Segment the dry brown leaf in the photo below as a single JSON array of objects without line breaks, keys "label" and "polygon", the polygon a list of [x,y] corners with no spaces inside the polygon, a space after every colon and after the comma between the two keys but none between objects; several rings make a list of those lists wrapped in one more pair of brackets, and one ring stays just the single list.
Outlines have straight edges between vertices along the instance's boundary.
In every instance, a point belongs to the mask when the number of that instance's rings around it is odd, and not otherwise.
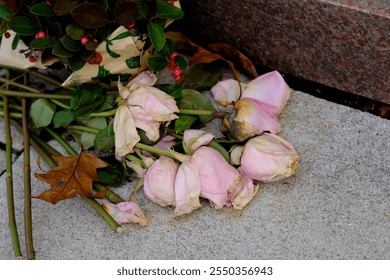
[{"label": "dry brown leaf", "polygon": [[55,204],[62,200],[75,197],[78,194],[94,198],[104,198],[105,191],[94,193],[92,185],[93,181],[100,181],[96,171],[97,168],[105,167],[109,165],[92,154],[86,153],[82,153],[77,156],[53,156],[53,159],[58,162],[58,166],[53,167],[50,171],[41,174],[35,173],[35,177],[40,180],[50,184],[52,188],[35,197],[49,202]]}]

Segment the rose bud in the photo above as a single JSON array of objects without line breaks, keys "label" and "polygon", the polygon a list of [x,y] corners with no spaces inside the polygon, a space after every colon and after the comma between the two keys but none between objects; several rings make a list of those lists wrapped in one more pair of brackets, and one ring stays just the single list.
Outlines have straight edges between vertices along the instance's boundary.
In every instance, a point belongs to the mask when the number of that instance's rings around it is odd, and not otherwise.
[{"label": "rose bud", "polygon": [[176,174],[180,165],[170,157],[162,156],[152,164],[147,171],[144,176],[144,191],[147,197],[154,202],[159,204],[162,206],[175,205],[175,182]]},{"label": "rose bud", "polygon": [[226,161],[220,153],[211,147],[201,146],[192,156],[191,161],[197,168],[199,172],[201,187],[201,192],[200,196],[209,200],[215,208],[219,209],[223,207],[224,205],[231,206],[232,200],[237,194],[241,177],[240,173]]},{"label": "rose bud", "polygon": [[208,132],[196,129],[189,129],[184,131],[183,136],[183,140],[185,147],[188,151],[188,152],[192,154],[193,153],[200,147],[204,145],[208,145],[213,139],[214,135]]},{"label": "rose bud", "polygon": [[138,205],[134,202],[129,201],[131,202],[121,202],[116,204],[108,203],[102,205],[102,206],[115,221],[120,224],[131,223],[137,223],[141,225],[141,226],[145,226],[149,225],[142,211]]},{"label": "rose bud", "polygon": [[264,131],[269,131],[275,134],[279,133],[281,129],[281,126],[277,119],[275,115],[275,107],[269,105],[260,101],[250,98],[242,98],[235,104],[236,114],[233,125],[232,134],[233,132],[233,137],[239,140],[243,140],[252,136],[259,135]]},{"label": "rose bud", "polygon": [[299,161],[299,156],[292,145],[280,137],[276,135],[266,133],[251,139],[245,144],[242,156],[241,157],[241,168],[242,172],[254,180],[265,182],[273,182],[290,176],[294,174]]},{"label": "rose bud", "polygon": [[284,80],[280,73],[276,71],[273,71],[260,76],[248,83],[246,87],[242,93],[241,98],[252,98],[263,102],[273,106],[276,108],[275,115],[279,115],[285,106],[290,95],[291,90]]},{"label": "rose bud", "polygon": [[[211,92],[215,101],[216,101],[221,104],[226,106],[230,104],[235,103],[240,97],[241,92],[243,91],[246,85],[245,84],[233,79],[228,79],[226,80],[220,81],[215,85],[211,88]],[[241,90],[240,88],[241,85]]]},{"label": "rose bud", "polygon": [[201,191],[201,187],[199,174],[197,169],[195,165],[188,161],[184,161],[179,167],[176,175],[175,184],[175,192],[176,202],[175,215],[182,215],[190,213],[194,210],[200,208],[201,206],[199,198]]}]

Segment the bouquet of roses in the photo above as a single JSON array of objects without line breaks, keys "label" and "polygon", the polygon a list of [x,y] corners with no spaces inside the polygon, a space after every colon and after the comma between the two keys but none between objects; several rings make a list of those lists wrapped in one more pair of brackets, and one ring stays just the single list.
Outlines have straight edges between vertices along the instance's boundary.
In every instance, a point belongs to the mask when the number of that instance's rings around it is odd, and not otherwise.
[{"label": "bouquet of roses", "polygon": [[[0,108],[6,126],[7,164],[7,183],[10,227],[16,256],[21,256],[13,209],[10,123],[24,131],[25,166],[29,166],[29,148],[31,144],[51,167],[49,171],[34,175],[52,187],[40,194],[31,194],[29,168],[25,169],[25,199],[26,242],[28,258],[34,258],[31,227],[31,198],[38,198],[54,204],[79,195],[96,210],[116,233],[122,231],[121,224],[133,222],[146,227],[147,221],[134,195],[141,187],[150,200],[163,206],[173,207],[175,216],[186,215],[201,207],[201,201],[206,199],[213,208],[232,207],[240,211],[253,199],[262,183],[274,182],[294,174],[299,158],[293,146],[276,134],[282,130],[278,118],[286,104],[291,90],[277,71],[258,76],[251,62],[242,53],[225,44],[212,44],[206,48],[199,46],[175,32],[166,32],[165,27],[184,16],[178,1],[153,0],[101,1],[94,3],[83,1],[60,0],[56,1],[10,1],[0,6],[1,28],[0,62],[5,70],[0,93],[3,97]],[[66,81],[59,81],[33,68],[50,68],[59,63],[70,73]],[[135,181],[126,201],[113,191],[114,187],[122,184],[127,180]],[[31,75],[53,85],[54,90],[43,92],[28,83]],[[45,137],[53,138],[64,147],[68,155],[62,155],[45,141]],[[238,70],[244,68],[254,80],[241,82]],[[219,61],[233,73],[222,79]]]}]

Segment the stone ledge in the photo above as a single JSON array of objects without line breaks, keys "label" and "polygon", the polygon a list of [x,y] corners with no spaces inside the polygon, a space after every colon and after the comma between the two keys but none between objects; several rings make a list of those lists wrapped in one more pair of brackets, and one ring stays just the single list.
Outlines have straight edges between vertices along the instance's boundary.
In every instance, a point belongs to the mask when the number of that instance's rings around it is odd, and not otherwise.
[{"label": "stone ledge", "polygon": [[181,0],[182,7],[186,15],[176,26],[185,34],[194,40],[204,42],[211,42],[220,41],[232,44],[249,56],[254,62],[294,76],[386,103],[390,103],[390,84],[388,80],[390,73],[390,2],[381,0],[289,0],[261,1],[245,0],[241,1],[223,0],[208,1],[204,0],[193,1],[187,0]]}]

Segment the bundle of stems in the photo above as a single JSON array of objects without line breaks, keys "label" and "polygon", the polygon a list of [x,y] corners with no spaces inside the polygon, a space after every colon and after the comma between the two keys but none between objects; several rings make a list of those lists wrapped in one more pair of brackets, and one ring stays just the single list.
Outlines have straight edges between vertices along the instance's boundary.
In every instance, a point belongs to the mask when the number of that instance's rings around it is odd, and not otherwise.
[{"label": "bundle of stems", "polygon": [[[33,233],[31,203],[31,180],[30,157],[30,145],[34,148],[43,159],[52,167],[58,164],[50,156],[61,155],[58,151],[42,140],[34,133],[29,130],[28,115],[28,99],[33,98],[48,98],[56,104],[62,104],[57,99],[71,99],[70,95],[62,95],[42,93],[38,90],[27,85],[27,75],[31,74],[59,86],[60,82],[33,70],[28,70],[24,71],[14,79],[11,79],[10,70],[17,70],[15,69],[6,69],[6,77],[0,77],[0,82],[4,83],[0,88],[0,94],[2,97],[0,114],[4,119],[6,147],[6,174],[7,196],[9,226],[14,254],[16,258],[22,258],[22,252],[20,244],[16,220],[13,181],[12,158],[12,147],[11,124],[23,133],[23,147],[24,155],[23,166],[24,188],[24,225],[26,252],[26,259],[35,259],[35,253],[33,243]],[[122,228],[103,208],[95,199],[85,196],[81,196],[86,202],[94,208],[97,212],[107,223],[111,229],[118,233],[122,233]],[[49,128],[44,128],[58,143],[62,145],[69,155],[77,156],[79,154],[63,139],[54,131]],[[99,191],[106,190],[105,197],[112,202],[116,203],[124,201],[123,199],[105,186],[98,183],[94,183],[94,190]],[[21,106],[15,103],[11,103],[11,98],[20,98]],[[18,91],[10,90],[10,86],[18,88]],[[19,78],[23,78],[23,83],[16,82]]]}]

